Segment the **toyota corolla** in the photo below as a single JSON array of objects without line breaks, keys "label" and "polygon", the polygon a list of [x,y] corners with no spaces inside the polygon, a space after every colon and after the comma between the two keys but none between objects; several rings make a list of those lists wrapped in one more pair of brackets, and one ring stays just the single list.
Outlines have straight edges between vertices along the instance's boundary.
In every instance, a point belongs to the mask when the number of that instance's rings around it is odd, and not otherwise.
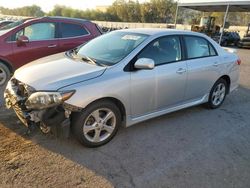
[{"label": "toyota corolla", "polygon": [[240,60],[238,56],[223,49],[214,41],[203,34],[186,31],[159,29],[129,29],[125,30],[114,31],[94,39],[84,45],[67,52],[50,56],[37,60],[18,69],[8,83],[5,93],[6,107],[13,108],[19,118],[28,128],[39,127],[45,134],[53,130],[71,130],[77,139],[86,146],[95,147],[105,144],[113,138],[120,126],[128,126],[171,112],[199,104],[206,103],[209,108],[214,109],[219,107],[229,93],[236,89],[238,85]]}]

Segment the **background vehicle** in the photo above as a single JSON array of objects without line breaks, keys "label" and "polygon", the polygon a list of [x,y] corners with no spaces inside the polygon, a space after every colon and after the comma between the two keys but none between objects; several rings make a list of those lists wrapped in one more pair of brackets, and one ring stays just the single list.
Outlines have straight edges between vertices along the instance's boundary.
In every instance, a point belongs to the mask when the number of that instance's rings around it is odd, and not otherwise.
[{"label": "background vehicle", "polygon": [[246,33],[242,39],[242,40],[239,41],[238,46],[239,47],[248,47],[249,49],[250,45],[250,24],[249,22],[248,27]]},{"label": "background vehicle", "polygon": [[29,62],[42,57],[61,52],[69,50],[98,36],[102,34],[97,27],[97,25],[87,20],[61,17],[43,17],[41,18],[36,18],[19,21],[5,26],[3,30],[0,30],[0,85],[3,85],[10,76],[11,73],[17,68]]},{"label": "background vehicle", "polygon": [[21,121],[28,127],[37,125],[45,132],[56,127],[71,128],[77,139],[82,143],[90,147],[100,146],[111,140],[121,125],[129,126],[148,119],[188,107],[204,103],[213,109],[222,105],[226,95],[238,87],[239,71],[240,60],[236,54],[225,51],[212,39],[202,34],[186,31],[159,29],[128,29],[124,30],[113,31],[95,39],[77,49],[40,59],[17,70],[9,82],[5,92],[6,107],[13,107]]},{"label": "background vehicle", "polygon": [[0,29],[5,26],[11,23],[12,23],[14,22],[10,20],[6,20],[4,21],[0,21]]},{"label": "background vehicle", "polygon": [[192,25],[191,27],[191,31],[204,33],[205,34],[209,36],[211,36],[219,32],[220,30],[220,26],[216,25],[215,24],[216,17],[213,17],[209,16],[207,17],[202,17],[200,21],[200,24],[198,25]]},{"label": "background vehicle", "polygon": [[[199,25],[192,25],[191,27],[191,31],[203,33],[209,36],[214,39],[217,43],[219,43],[220,35],[220,31],[221,27],[220,26],[215,24],[216,18],[216,17],[209,16],[207,17],[202,17]],[[239,32],[224,31],[223,34],[221,42],[221,46],[224,46],[233,45],[237,46],[239,41],[240,41],[240,37],[238,33]],[[226,22],[225,24],[225,28],[229,28],[230,25],[229,22]]]},{"label": "background vehicle", "polygon": [[[230,45],[237,46],[240,40],[240,36],[239,36],[238,32],[232,32],[224,31],[223,34],[221,42],[221,46],[228,46]],[[215,41],[219,43],[220,35],[220,33],[216,34],[213,36],[212,37]]]}]

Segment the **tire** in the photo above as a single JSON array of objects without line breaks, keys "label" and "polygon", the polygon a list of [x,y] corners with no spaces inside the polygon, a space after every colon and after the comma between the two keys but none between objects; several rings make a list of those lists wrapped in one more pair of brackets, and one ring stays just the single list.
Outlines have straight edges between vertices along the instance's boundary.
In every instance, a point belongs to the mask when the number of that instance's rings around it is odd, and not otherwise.
[{"label": "tire", "polygon": [[86,107],[84,111],[72,114],[72,131],[77,140],[85,146],[88,147],[97,147],[103,145],[107,143],[114,137],[118,130],[118,128],[121,124],[121,115],[120,111],[117,106],[113,103],[107,100],[103,101],[100,101],[92,104]]},{"label": "tire", "polygon": [[226,47],[227,45],[228,47],[228,42],[225,40],[222,44],[222,46]]},{"label": "tire", "polygon": [[224,79],[220,78],[220,79],[216,81],[216,82],[213,86],[211,90],[209,95],[209,99],[207,105],[210,109],[215,109],[220,107],[223,103],[226,97],[228,89],[230,89],[227,87],[229,87],[227,83]]},{"label": "tire", "polygon": [[9,69],[4,63],[0,62],[0,86],[4,86],[10,78],[10,71]]}]

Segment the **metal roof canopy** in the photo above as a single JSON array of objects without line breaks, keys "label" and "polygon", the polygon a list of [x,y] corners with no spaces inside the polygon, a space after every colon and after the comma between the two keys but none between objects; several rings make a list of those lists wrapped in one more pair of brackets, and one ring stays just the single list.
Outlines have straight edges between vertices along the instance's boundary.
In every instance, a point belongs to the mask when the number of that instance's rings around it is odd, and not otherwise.
[{"label": "metal roof canopy", "polygon": [[212,2],[188,3],[178,3],[178,7],[180,7],[187,8],[204,12],[225,12],[227,8],[228,4],[230,7],[229,11],[232,12],[249,12],[250,10],[250,1],[224,1],[222,2]]},{"label": "metal roof canopy", "polygon": [[176,27],[178,12],[178,8],[181,7],[195,10],[205,12],[225,12],[221,35],[220,37],[219,44],[221,44],[221,40],[223,35],[225,25],[228,13],[229,12],[250,12],[250,1],[225,1],[215,2],[209,1],[211,2],[198,2],[182,3],[178,3],[177,6],[175,18],[175,27]]}]

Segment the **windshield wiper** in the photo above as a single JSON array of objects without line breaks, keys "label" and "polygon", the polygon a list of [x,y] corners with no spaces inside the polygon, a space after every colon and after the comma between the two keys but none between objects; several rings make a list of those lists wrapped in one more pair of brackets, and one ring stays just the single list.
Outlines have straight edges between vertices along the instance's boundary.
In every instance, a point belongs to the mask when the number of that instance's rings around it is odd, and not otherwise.
[{"label": "windshield wiper", "polygon": [[106,66],[98,62],[92,58],[88,57],[88,56],[80,54],[81,55],[77,54],[83,61],[86,61],[91,63],[95,65],[102,66]]},{"label": "windshield wiper", "polygon": [[91,62],[91,63],[96,65],[97,64],[96,61],[95,61],[89,57],[84,55],[80,55],[81,59],[85,61]]},{"label": "windshield wiper", "polygon": [[69,51],[69,53],[73,54],[70,56],[76,57],[74,58],[80,59],[86,62],[90,62],[92,64],[100,66],[107,66],[103,64],[98,62],[94,59],[87,56],[86,55],[78,54],[78,48],[75,48]]}]

